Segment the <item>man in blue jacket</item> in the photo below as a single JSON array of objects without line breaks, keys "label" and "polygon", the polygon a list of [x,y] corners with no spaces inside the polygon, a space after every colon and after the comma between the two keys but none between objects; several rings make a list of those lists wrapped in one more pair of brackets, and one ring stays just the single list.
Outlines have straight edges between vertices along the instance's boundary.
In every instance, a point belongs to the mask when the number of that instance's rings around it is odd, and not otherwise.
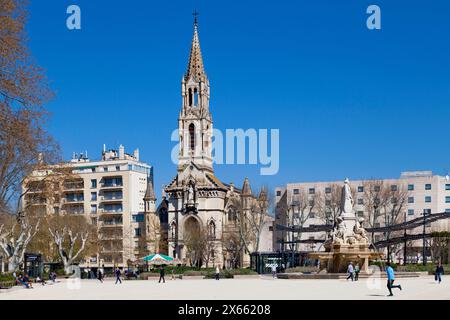
[{"label": "man in blue jacket", "polygon": [[389,261],[386,263],[387,283],[387,287],[390,293],[389,296],[393,296],[392,289],[395,288],[402,290],[402,289],[401,285],[398,285],[394,286],[395,276],[394,271]]}]

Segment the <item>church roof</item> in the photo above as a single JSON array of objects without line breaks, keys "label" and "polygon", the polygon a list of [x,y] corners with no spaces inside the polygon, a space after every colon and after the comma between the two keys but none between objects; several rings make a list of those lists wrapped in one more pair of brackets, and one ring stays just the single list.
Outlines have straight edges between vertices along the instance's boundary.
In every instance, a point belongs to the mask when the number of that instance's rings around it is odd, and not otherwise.
[{"label": "church roof", "polygon": [[155,193],[154,192],[153,183],[151,179],[152,178],[148,178],[148,180],[146,192],[144,198],[144,200],[151,200],[155,201],[156,199]]},{"label": "church roof", "polygon": [[245,178],[244,183],[242,189],[242,195],[252,195],[252,191],[248,178]]},{"label": "church roof", "polygon": [[198,25],[197,18],[195,18],[194,25],[194,31],[191,48],[188,66],[187,71],[185,76],[185,80],[188,81],[191,77],[197,82],[201,81],[204,82],[206,81],[206,75],[203,62],[201,51],[199,38],[198,31]]}]

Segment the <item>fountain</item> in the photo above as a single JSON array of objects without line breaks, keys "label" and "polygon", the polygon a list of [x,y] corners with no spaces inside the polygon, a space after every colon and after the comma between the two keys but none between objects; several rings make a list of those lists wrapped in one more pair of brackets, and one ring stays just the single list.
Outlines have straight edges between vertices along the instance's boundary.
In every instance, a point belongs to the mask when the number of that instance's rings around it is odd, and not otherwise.
[{"label": "fountain", "polygon": [[324,245],[325,252],[315,252],[308,255],[310,259],[319,260],[320,264],[321,272],[336,273],[346,272],[349,262],[360,263],[362,272],[368,272],[370,260],[382,258],[383,254],[370,249],[370,242],[367,233],[363,227],[364,219],[362,218],[357,219],[354,209],[354,203],[348,179],[346,179],[342,188],[341,203],[341,213],[336,219],[333,229]]}]

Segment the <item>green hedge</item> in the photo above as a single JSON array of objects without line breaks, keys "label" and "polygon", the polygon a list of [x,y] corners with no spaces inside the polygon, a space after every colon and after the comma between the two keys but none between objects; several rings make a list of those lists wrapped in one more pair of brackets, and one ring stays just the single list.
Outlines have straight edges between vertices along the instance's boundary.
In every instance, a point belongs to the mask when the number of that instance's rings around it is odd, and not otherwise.
[{"label": "green hedge", "polygon": [[7,273],[5,274],[0,274],[0,282],[7,281],[14,281],[15,279],[12,273]]}]

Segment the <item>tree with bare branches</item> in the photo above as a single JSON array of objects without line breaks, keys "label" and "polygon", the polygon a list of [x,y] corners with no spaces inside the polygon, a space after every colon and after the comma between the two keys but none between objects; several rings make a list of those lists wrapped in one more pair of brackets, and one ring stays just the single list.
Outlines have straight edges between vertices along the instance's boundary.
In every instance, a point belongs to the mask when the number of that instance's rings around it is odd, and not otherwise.
[{"label": "tree with bare branches", "polygon": [[7,219],[7,223],[0,225],[0,246],[8,261],[8,269],[10,272],[18,269],[23,262],[24,255],[30,242],[39,230],[39,220],[32,222],[26,218],[18,220],[11,216]]},{"label": "tree with bare branches", "polygon": [[41,162],[53,163],[58,153],[58,146],[44,128],[49,114],[41,107],[52,95],[47,85],[42,69],[34,65],[27,48],[26,43],[25,25],[27,16],[26,1],[22,0],[1,0],[0,5],[0,139],[0,190],[0,211],[14,213],[15,205],[11,205],[11,201],[21,201],[17,195],[21,190],[23,181],[36,167]]},{"label": "tree with bare branches", "polygon": [[85,257],[90,253],[96,252],[97,237],[96,228],[89,223],[84,216],[72,216],[66,215],[64,216],[54,216],[49,218],[49,223],[48,230],[58,251],[60,259],[64,265],[64,269],[68,274],[70,271],[70,267],[76,262]]}]

